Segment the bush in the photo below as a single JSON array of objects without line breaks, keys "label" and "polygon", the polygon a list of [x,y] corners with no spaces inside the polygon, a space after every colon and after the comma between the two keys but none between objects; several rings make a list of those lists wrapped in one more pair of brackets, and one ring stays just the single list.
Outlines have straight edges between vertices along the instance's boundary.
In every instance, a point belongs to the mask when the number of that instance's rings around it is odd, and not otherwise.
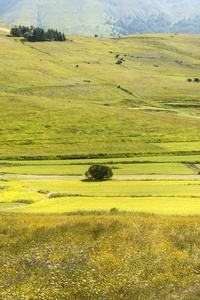
[{"label": "bush", "polygon": [[50,192],[46,190],[39,190],[38,193],[47,194]]},{"label": "bush", "polygon": [[92,165],[88,170],[87,172],[86,170],[85,176],[90,180],[100,181],[108,179],[110,179],[113,175],[112,169],[110,167],[103,165]]},{"label": "bush", "polygon": [[32,200],[28,200],[24,199],[26,200],[22,199],[20,200],[15,200],[11,202],[14,203],[19,203],[28,204],[32,204],[35,202]]}]

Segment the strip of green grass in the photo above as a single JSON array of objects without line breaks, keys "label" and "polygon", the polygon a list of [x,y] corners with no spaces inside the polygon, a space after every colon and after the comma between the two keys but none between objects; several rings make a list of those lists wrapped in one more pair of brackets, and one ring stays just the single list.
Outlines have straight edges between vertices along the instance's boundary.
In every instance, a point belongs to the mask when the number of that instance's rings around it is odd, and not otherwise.
[{"label": "strip of green grass", "polygon": [[0,203],[0,211],[9,211],[16,208],[20,206],[21,208],[21,206],[25,206],[26,204],[21,203],[21,205],[19,202],[15,202],[9,203],[11,202],[8,202],[4,203]]},{"label": "strip of green grass", "polygon": [[69,165],[82,165],[80,164],[86,165],[106,163],[108,164],[119,163],[123,164],[130,163],[136,163],[138,162],[143,163],[147,163],[147,162],[151,163],[158,162],[162,163],[171,162],[173,163],[178,162],[196,162],[200,161],[200,155],[169,155],[169,154],[164,156],[160,155],[152,156],[139,156],[135,155],[128,157],[121,157],[99,158],[95,158],[87,159],[89,158],[81,159],[75,159],[41,160],[19,160],[15,161],[13,160],[1,161],[1,164],[0,169],[1,171],[1,167],[24,166],[47,166],[45,165],[51,166],[64,165],[62,166]]},{"label": "strip of green grass", "polygon": [[[23,165],[22,163],[17,165],[4,165],[0,167],[0,171],[2,174],[7,173],[11,174],[38,175],[70,175],[74,176],[81,175],[85,175],[85,173],[88,169],[90,165],[84,164],[83,166],[82,164],[78,165],[78,161],[76,165],[68,164],[64,164],[66,163],[61,164],[56,162],[51,164],[43,164],[42,163],[37,165],[35,164],[27,164]],[[157,163],[123,164],[113,164],[109,165],[113,168],[114,175],[125,175],[146,174],[196,174],[196,172],[188,168],[184,165],[179,163]],[[95,163],[92,160],[91,163]]]}]

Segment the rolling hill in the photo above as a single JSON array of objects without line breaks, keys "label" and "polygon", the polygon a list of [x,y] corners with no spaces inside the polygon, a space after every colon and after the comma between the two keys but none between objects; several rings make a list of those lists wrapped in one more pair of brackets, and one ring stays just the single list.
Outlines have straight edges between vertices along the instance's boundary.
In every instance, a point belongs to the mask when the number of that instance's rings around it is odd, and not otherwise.
[{"label": "rolling hill", "polygon": [[42,27],[46,29],[51,27],[63,31],[68,34],[75,34],[92,35],[97,34],[103,36],[115,36],[139,33],[178,32],[187,33],[200,33],[200,4],[198,0],[188,1],[190,0],[177,0],[173,1],[169,0],[144,0],[142,1],[136,0],[77,0],[73,1],[67,0],[0,0],[0,23],[12,24],[31,25]]},{"label": "rolling hill", "polygon": [[200,84],[198,80],[200,67],[199,56],[200,39],[198,35],[170,34],[136,35],[120,38],[105,38],[77,36],[67,36],[67,42],[26,42],[20,38],[12,38],[5,35],[0,35],[0,107],[1,111],[0,128],[0,157],[35,156],[49,156],[79,154],[115,153],[160,153],[182,151],[199,151],[200,139]]}]

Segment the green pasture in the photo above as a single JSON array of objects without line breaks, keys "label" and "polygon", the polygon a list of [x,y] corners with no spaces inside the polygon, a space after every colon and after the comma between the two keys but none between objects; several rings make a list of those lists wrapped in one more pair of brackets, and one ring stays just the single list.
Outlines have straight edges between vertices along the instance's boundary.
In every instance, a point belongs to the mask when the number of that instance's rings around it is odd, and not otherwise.
[{"label": "green pasture", "polygon": [[189,169],[184,165],[179,163],[150,163],[146,164],[145,163],[141,164],[132,164],[134,165],[129,164],[125,165],[126,164],[119,164],[115,166],[114,167],[114,173],[117,175],[125,175],[144,174],[158,174],[156,175],[163,174],[195,174],[197,173],[193,170]]},{"label": "green pasture", "polygon": [[[55,175],[66,176],[64,175],[73,176],[83,176],[89,168],[90,164],[85,163],[79,164],[74,164],[69,162],[65,163],[65,160],[62,164],[58,161],[54,161],[47,164],[40,163],[31,165],[26,163],[8,163],[0,166],[0,172],[7,180],[9,177],[9,175],[17,174],[26,175]],[[180,163],[156,163],[158,162],[150,163],[124,163],[121,159],[114,164],[114,160],[110,165],[115,175],[124,175],[147,174],[197,174],[197,171],[193,170],[189,168],[184,164]],[[95,160],[90,163],[105,163],[106,161]],[[108,164],[109,166],[109,159]]]},{"label": "green pasture", "polygon": [[[187,82],[187,78],[195,78],[199,76],[199,35],[188,35],[178,34],[172,39],[169,34],[155,34],[153,35],[139,35],[121,38],[100,38],[77,36],[67,36],[67,41],[63,43],[57,42],[33,43],[26,42],[18,38],[12,38],[5,35],[0,35],[0,61],[1,67],[0,76],[1,80],[0,103],[1,114],[0,127],[0,157],[43,156],[78,154],[113,153],[160,153],[174,151],[198,151],[200,135],[199,115],[200,83]],[[122,65],[117,65],[117,55],[124,60]]]},{"label": "green pasture", "polygon": [[19,205],[19,202],[5,202],[7,203],[2,202],[1,204],[0,202],[0,210],[1,212],[6,211],[7,211],[14,208],[15,210],[15,208],[19,208],[19,206],[22,206],[26,204],[21,203],[23,204]]},{"label": "green pasture", "polygon": [[40,168],[45,166],[55,168],[58,166],[78,165],[105,164],[111,164],[109,165],[118,164],[124,164],[145,163],[196,163],[200,162],[200,155],[172,155],[168,154],[164,156],[158,154],[154,156],[138,156],[138,155],[127,157],[116,157],[106,158],[74,159],[68,159],[46,160],[16,160],[18,161],[12,160],[0,160],[0,173],[4,170],[12,170],[13,167],[28,167],[26,168],[33,167],[38,167],[38,173]]},{"label": "green pasture", "polygon": [[[172,39],[170,34],[139,35],[117,38],[98,38],[82,36],[67,36],[67,41],[63,43],[57,42],[29,43],[20,38],[12,38],[4,34],[0,34],[0,108],[1,112],[0,129],[0,210],[11,211],[44,212],[63,212],[100,209],[109,210],[114,207],[120,210],[162,213],[199,214],[198,204],[200,192],[199,178],[200,148],[200,84],[193,80],[199,76],[199,52],[200,40],[198,35],[177,34]],[[87,182],[81,181],[90,165],[96,163],[106,164],[113,168],[114,177],[112,181],[100,182]],[[102,159],[89,159],[97,153]],[[54,193],[58,194],[59,198],[50,198]],[[55,160],[68,157],[69,160]],[[38,159],[28,161],[23,158]],[[118,58],[123,62],[117,65]],[[188,77],[193,82],[187,82]]]},{"label": "green pasture", "polygon": [[[100,281],[107,290],[109,294],[99,294],[100,298],[108,295],[126,297],[128,290],[135,288],[134,296],[144,296],[141,283],[146,287],[151,284],[154,297],[176,296],[175,290],[180,295],[197,295],[199,267],[198,258],[199,244],[196,218],[169,218],[170,215],[187,216],[200,216],[200,83],[188,82],[187,78],[199,78],[199,36],[178,34],[171,38],[171,34],[138,35],[112,39],[75,36],[68,36],[65,43],[55,42],[32,43],[0,34],[0,172],[0,205],[3,248],[3,276],[0,286],[3,297],[25,297],[24,291],[31,297],[54,297],[79,296],[74,289],[85,291],[87,300],[94,294],[86,294]],[[91,165],[96,163],[105,164],[112,167],[114,175],[112,180],[97,182],[83,180],[85,172]],[[81,216],[65,217],[60,214],[122,214],[147,213],[145,220],[136,214],[131,221],[119,221],[110,215],[111,223],[102,216],[97,220],[93,215],[87,223]],[[149,217],[149,214],[169,216],[165,219]],[[120,292],[112,295],[113,281]],[[118,55],[124,62],[120,65],[116,64]],[[107,240],[108,234],[111,241],[108,248]],[[77,278],[72,283],[72,272]],[[160,289],[167,286],[167,293]],[[156,283],[159,288],[155,295]],[[120,276],[122,285],[118,286]],[[116,262],[117,252],[120,258]],[[61,215],[46,216],[57,213]],[[180,275],[175,273],[181,269]],[[137,281],[141,275],[142,281]],[[10,245],[10,259],[8,251]]]}]

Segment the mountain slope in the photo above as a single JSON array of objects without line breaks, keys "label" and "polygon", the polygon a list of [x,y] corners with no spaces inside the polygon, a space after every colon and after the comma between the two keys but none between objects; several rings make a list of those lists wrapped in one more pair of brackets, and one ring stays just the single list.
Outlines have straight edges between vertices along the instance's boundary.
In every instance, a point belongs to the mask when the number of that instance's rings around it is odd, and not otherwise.
[{"label": "mountain slope", "polygon": [[[168,34],[155,34],[153,35],[139,35],[117,38],[100,38],[80,36],[68,36],[67,42],[26,42],[22,39],[0,35],[0,109],[1,113],[0,124],[0,157],[11,156],[25,156],[45,155],[50,156],[70,154],[119,153],[137,153],[200,150],[200,83],[193,80],[199,78],[200,64],[199,54],[200,40],[198,35]],[[188,77],[193,81],[188,83]]]},{"label": "mountain slope", "polygon": [[141,1],[137,0],[47,0],[0,0],[0,22],[8,24],[18,24],[39,26],[45,28],[53,27],[66,33],[92,35],[96,34],[106,36],[114,36],[138,33],[171,32],[200,33],[200,4],[199,0],[193,0],[192,5],[190,0],[145,0]]}]

